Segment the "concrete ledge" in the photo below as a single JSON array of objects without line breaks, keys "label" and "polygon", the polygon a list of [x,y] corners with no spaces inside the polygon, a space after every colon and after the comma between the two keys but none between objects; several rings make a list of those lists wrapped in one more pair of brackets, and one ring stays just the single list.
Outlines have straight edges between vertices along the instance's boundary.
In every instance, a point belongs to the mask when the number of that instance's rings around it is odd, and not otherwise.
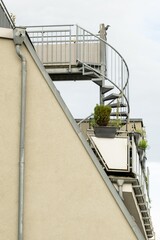
[{"label": "concrete ledge", "polygon": [[13,29],[5,28],[0,28],[0,38],[14,39],[13,38]]}]

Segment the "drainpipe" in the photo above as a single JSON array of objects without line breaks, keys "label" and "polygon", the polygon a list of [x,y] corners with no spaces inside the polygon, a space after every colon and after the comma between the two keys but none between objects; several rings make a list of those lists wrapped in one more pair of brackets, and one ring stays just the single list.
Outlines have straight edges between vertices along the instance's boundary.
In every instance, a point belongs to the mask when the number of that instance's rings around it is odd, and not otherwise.
[{"label": "drainpipe", "polygon": [[21,51],[21,47],[25,37],[25,29],[19,28],[15,28],[14,31],[14,41],[16,48],[16,52],[19,57],[21,60],[21,103],[20,122],[20,135],[19,154],[19,181],[18,210],[18,240],[23,240],[23,230],[24,210],[24,180],[25,166],[24,168],[25,163],[25,159],[24,155],[25,149],[25,125],[26,105],[26,73],[27,75],[26,66],[26,59],[22,53]]}]

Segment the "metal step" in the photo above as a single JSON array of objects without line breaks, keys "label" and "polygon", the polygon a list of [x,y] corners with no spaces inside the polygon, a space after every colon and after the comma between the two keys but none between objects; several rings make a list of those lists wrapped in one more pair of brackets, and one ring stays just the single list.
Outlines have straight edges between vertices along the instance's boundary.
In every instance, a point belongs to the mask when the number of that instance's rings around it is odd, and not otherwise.
[{"label": "metal step", "polygon": [[102,79],[99,78],[97,79],[92,80],[94,79],[91,80],[96,84],[101,87],[102,93],[103,94],[104,94],[114,89],[114,86],[106,86],[102,87]]},{"label": "metal step", "polygon": [[110,116],[117,116],[128,117],[128,113],[126,112],[117,112],[119,113],[115,112],[111,112]]},{"label": "metal step", "polygon": [[137,197],[144,197],[144,195],[140,194],[138,195],[134,195]]},{"label": "metal step", "polygon": [[97,84],[97,85],[101,87],[102,85],[102,79],[100,78],[95,78],[91,80],[93,81],[93,82]]},{"label": "metal step", "polygon": [[84,72],[83,75],[95,75],[95,72],[89,71],[91,72],[87,71],[89,72]]},{"label": "metal step", "polygon": [[147,208],[146,210],[140,210],[141,213],[148,213],[148,212]]},{"label": "metal step", "polygon": [[120,103],[122,102],[118,103],[116,103],[108,104],[112,107],[111,108],[123,107],[127,107],[128,106],[124,103]]},{"label": "metal step", "polygon": [[113,93],[103,98],[103,101],[113,100],[119,98],[119,94],[118,94]]},{"label": "metal step", "polygon": [[[98,68],[101,67],[101,64],[99,63],[88,62],[84,62],[85,65],[87,66],[87,65],[93,68],[96,67]],[[78,60],[76,60],[76,65],[78,66],[82,66],[83,64],[84,63]]]},{"label": "metal step", "polygon": [[147,234],[148,238],[152,238],[153,236],[153,234]]},{"label": "metal step", "polygon": [[81,62],[78,60],[76,60],[76,63],[77,67],[81,67],[82,66],[82,62]]},{"label": "metal step", "polygon": [[151,218],[149,217],[143,217],[142,216],[143,220],[147,220]]},{"label": "metal step", "polygon": [[106,93],[114,89],[114,86],[105,86],[101,88],[102,94]]},{"label": "metal step", "polygon": [[144,223],[145,226],[150,226],[152,224],[148,223]]},{"label": "metal step", "polygon": [[145,206],[146,208],[146,204],[144,202],[142,203],[138,203],[139,206]]},{"label": "metal step", "polygon": [[96,78],[99,77],[99,74],[93,71],[86,71],[82,73],[84,74],[82,75],[87,75],[92,77],[93,79],[95,75]]}]

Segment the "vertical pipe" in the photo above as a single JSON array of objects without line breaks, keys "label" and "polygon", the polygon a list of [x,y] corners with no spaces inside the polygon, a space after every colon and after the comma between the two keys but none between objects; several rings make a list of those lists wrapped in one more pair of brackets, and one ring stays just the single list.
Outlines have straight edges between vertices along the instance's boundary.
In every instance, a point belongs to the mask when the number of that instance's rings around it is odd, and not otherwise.
[{"label": "vertical pipe", "polygon": [[20,48],[24,40],[25,33],[24,29],[15,29],[14,41],[16,46],[16,52],[19,57],[21,60],[21,92],[20,121],[20,136],[19,155],[19,184],[18,209],[18,240],[23,240],[23,228],[24,210],[24,184],[25,164],[25,131],[26,101],[26,84],[27,68],[27,64],[26,59],[22,53]]},{"label": "vertical pipe", "polygon": [[24,167],[25,161],[24,154],[25,136],[25,121],[26,103],[26,60],[22,54],[21,53],[19,44],[18,46],[17,44],[16,49],[17,53],[21,59],[22,68],[21,71],[21,107],[20,126],[20,151],[19,170],[19,208],[18,223],[19,221],[18,228],[19,236],[18,240],[22,240],[23,238],[23,227],[24,209]]}]

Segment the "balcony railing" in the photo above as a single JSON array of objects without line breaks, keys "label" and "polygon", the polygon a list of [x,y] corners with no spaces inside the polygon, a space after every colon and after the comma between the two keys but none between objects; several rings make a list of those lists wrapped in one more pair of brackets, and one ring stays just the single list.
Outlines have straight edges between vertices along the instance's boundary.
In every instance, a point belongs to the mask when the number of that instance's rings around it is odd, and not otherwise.
[{"label": "balcony railing", "polygon": [[148,182],[148,178],[147,171],[145,167],[146,156],[142,160],[138,152],[138,148],[136,145],[135,139],[134,137],[134,133],[127,134],[127,132],[123,131],[118,131],[116,137],[114,138],[98,138],[94,135],[94,131],[92,130],[88,130],[87,133],[91,146],[100,160],[103,166],[103,168],[105,168],[107,172],[112,172],[127,173],[131,174],[131,176],[138,180],[139,184],[141,187],[142,191],[142,195],[146,196],[145,197],[145,201],[149,203]]},{"label": "balcony railing", "polygon": [[137,203],[137,204],[142,215],[143,225],[144,228],[148,237],[153,237],[152,227],[152,223],[150,217],[150,209],[149,186],[149,178],[148,169],[145,165],[146,157],[144,153],[143,157],[139,154],[138,147],[135,137],[134,132],[130,132],[129,134],[125,131],[117,131],[115,138],[99,138],[95,136],[93,128],[87,131],[88,140],[91,147],[98,158],[103,168],[108,174],[112,176],[111,178],[114,181],[120,177],[122,179],[127,183],[131,183]]}]

